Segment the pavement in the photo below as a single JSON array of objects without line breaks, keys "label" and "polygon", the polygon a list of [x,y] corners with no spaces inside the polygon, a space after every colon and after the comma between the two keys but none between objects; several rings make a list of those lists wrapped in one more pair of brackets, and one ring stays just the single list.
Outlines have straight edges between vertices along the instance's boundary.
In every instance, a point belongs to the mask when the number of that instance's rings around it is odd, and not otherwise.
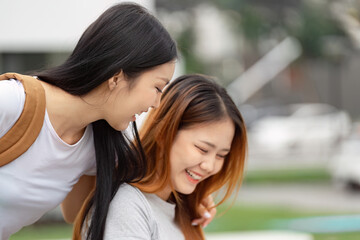
[{"label": "pavement", "polygon": [[225,233],[207,234],[206,237],[207,240],[312,240],[313,238],[310,234],[294,232],[290,231],[255,231],[249,232],[251,231],[247,232],[241,232]]}]

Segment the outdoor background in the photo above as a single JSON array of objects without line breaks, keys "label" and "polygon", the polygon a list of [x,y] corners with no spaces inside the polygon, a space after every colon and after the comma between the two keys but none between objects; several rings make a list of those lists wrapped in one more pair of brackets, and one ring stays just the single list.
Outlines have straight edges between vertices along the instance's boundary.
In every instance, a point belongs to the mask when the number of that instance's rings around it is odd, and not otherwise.
[{"label": "outdoor background", "polygon": [[[280,239],[351,240],[360,239],[360,79],[360,1],[355,0],[182,0],[145,0],[137,2],[142,4],[158,17],[177,42],[181,55],[177,64],[176,76],[187,73],[200,73],[212,76],[229,91],[247,123],[249,134],[249,154],[243,186],[234,200],[219,208],[217,217],[205,230],[209,237],[217,238],[215,233],[232,232],[239,233],[237,239]],[[59,64],[69,55],[83,31],[102,12],[118,0],[61,0],[1,0],[2,19],[0,23],[0,72],[14,72],[25,73]],[[59,207],[35,224],[25,228],[13,236],[11,240],[30,239],[70,239],[72,226],[63,222]],[[285,238],[280,238],[281,234],[290,234]]]}]

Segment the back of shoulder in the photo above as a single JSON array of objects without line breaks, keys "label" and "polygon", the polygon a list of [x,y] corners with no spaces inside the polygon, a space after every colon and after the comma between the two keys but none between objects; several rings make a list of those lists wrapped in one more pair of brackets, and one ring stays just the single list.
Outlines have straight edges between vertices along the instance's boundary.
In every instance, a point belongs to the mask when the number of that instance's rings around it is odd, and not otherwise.
[{"label": "back of shoulder", "polygon": [[137,188],[133,186],[126,183],[125,183],[121,185],[118,190],[112,201],[115,202],[123,202],[123,201],[136,203],[143,204],[148,204],[148,202],[145,197],[143,193]]},{"label": "back of shoulder", "polygon": [[24,106],[25,100],[25,94],[24,89],[22,85],[19,81],[15,80],[2,80],[0,83],[0,137],[2,137],[15,123],[21,114]]},{"label": "back of shoulder", "polygon": [[142,192],[137,188],[128,184],[124,183],[119,188],[110,205],[110,209],[115,212],[119,212],[124,214],[124,213],[129,211],[132,212],[136,212],[141,213],[141,215],[149,217],[150,216],[152,212],[151,207],[148,201]]},{"label": "back of shoulder", "polygon": [[128,184],[122,184],[119,188],[116,194],[110,204],[107,217],[105,230],[104,239],[129,239],[133,240],[138,239],[159,239],[158,234],[158,228],[149,204],[142,192],[138,189]]}]

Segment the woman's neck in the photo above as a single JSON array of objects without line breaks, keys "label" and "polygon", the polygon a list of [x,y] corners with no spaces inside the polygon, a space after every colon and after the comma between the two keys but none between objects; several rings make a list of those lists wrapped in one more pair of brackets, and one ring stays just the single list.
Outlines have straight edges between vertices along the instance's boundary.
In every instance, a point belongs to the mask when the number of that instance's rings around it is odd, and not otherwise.
[{"label": "woman's neck", "polygon": [[165,201],[167,201],[168,200],[170,196],[172,191],[170,187],[171,186],[168,186],[163,189],[155,193],[156,195]]},{"label": "woman's neck", "polygon": [[60,138],[65,142],[69,144],[73,144],[79,141],[83,135],[86,127],[88,125],[92,122],[98,120],[98,114],[91,105],[87,104],[81,97],[72,95],[68,93],[57,87],[51,85],[47,83],[41,82],[45,90],[46,98],[46,106],[49,118],[52,125],[54,129]]}]

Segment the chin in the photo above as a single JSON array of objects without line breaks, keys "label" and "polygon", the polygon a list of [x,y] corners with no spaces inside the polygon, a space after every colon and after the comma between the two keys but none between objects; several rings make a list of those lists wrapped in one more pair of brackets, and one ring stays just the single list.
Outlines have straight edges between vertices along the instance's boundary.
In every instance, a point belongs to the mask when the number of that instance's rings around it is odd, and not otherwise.
[{"label": "chin", "polygon": [[122,131],[126,130],[129,126],[130,122],[125,122],[127,123],[123,123],[115,125],[111,125],[111,127],[118,131]]},{"label": "chin", "polygon": [[[118,131],[124,131],[129,128],[129,123],[127,124],[122,127],[120,127]],[[130,129],[130,131],[131,131],[131,130]]]},{"label": "chin", "polygon": [[189,195],[193,193],[195,190],[195,188],[191,189],[183,189],[180,191],[176,191],[178,192],[185,195]]}]

